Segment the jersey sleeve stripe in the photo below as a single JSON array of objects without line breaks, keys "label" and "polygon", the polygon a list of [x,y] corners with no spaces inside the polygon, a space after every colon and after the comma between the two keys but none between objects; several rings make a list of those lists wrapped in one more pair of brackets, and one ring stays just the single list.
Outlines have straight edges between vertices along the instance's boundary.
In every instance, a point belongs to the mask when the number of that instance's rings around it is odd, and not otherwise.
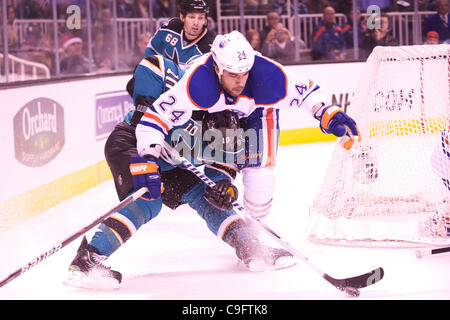
[{"label": "jersey sleeve stripe", "polygon": [[268,107],[266,116],[267,136],[267,142],[268,152],[267,157],[266,166],[275,166],[275,132],[276,128],[274,128],[274,110],[273,108],[269,108]]},{"label": "jersey sleeve stripe", "polygon": [[163,134],[165,136],[167,136],[167,134],[161,127],[156,124],[149,122],[140,120],[139,124],[142,125],[153,128],[157,130]]},{"label": "jersey sleeve stripe", "polygon": [[166,133],[170,130],[168,126],[165,122],[155,115],[151,113],[145,112],[143,117],[144,122],[146,117],[148,121],[149,118],[158,124],[163,128],[165,129]]},{"label": "jersey sleeve stripe", "polygon": [[307,99],[310,94],[319,89],[321,88],[317,85],[312,89],[312,90],[308,92],[308,94],[304,97],[302,99],[302,104],[304,100]]}]

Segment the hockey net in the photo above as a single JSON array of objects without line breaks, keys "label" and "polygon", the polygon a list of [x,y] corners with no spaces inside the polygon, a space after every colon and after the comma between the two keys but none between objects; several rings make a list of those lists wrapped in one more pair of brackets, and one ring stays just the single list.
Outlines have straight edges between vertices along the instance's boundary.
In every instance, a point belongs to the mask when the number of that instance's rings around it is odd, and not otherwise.
[{"label": "hockey net", "polygon": [[307,233],[312,240],[333,244],[379,246],[394,246],[440,244],[450,243],[446,227],[450,228],[450,190],[443,184],[442,176],[450,176],[450,149],[444,150],[442,146],[448,145],[450,74],[450,45],[428,46],[376,47],[366,62],[360,83],[347,113],[356,120],[362,140],[349,151],[337,145],[317,196],[311,206]]}]

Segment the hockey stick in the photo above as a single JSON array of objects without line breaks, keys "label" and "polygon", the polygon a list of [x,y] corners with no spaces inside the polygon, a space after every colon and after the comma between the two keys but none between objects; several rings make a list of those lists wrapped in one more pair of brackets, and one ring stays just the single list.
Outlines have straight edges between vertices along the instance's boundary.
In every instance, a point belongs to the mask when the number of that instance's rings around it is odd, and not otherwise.
[{"label": "hockey stick", "polygon": [[[253,217],[239,202],[233,201],[234,208],[245,218],[255,223],[259,228],[263,230],[292,254],[296,256],[302,260],[327,281],[339,290],[343,291],[352,296],[359,296],[359,288],[363,288],[374,284],[382,279],[384,275],[384,270],[380,267],[364,274],[348,278],[338,279],[332,277],[323,271],[309,260],[305,255],[293,247],[257,218]],[[195,166],[182,156],[165,141],[164,147],[171,157],[186,167],[186,169],[192,172],[210,187],[212,187],[216,184],[212,180],[199,170]]]},{"label": "hockey stick", "polygon": [[0,282],[0,287],[1,287],[18,277],[31,268],[35,266],[67,245],[91,229],[105,220],[111,215],[119,210],[123,209],[125,207],[136,200],[141,196],[148,191],[144,186],[123,200],[117,205],[106,213],[72,235],[31,261],[21,268],[12,273],[6,278]]},{"label": "hockey stick", "polygon": [[421,258],[426,256],[450,252],[450,247],[444,247],[442,248],[437,248],[433,249],[427,248],[417,249],[415,253],[417,258]]}]

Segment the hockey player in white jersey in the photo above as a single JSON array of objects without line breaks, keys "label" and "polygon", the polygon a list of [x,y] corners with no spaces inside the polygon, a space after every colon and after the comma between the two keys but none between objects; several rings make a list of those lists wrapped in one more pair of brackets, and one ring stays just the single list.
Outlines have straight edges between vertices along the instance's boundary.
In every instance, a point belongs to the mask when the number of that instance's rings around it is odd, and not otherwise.
[{"label": "hockey player in white jersey", "polygon": [[[303,108],[310,112],[320,123],[321,131],[341,137],[341,144],[348,149],[360,138],[355,121],[339,108],[330,104],[322,93],[320,86],[311,80],[290,72],[278,63],[256,53],[242,34],[235,31],[228,34],[216,36],[210,53],[195,57],[187,63],[184,77],[171,89],[160,96],[152,105],[152,115],[157,116],[169,129],[184,123],[190,118],[193,110],[206,110],[210,112],[229,110],[236,112],[242,117],[247,117],[257,109],[282,108]],[[246,145],[246,154],[237,158],[236,163],[242,166],[244,189],[244,203],[252,214],[258,214],[258,210],[250,210],[260,207],[267,213],[272,199],[274,179],[273,165],[251,166],[252,161],[257,161],[261,143],[270,145],[267,139],[258,139],[256,145]],[[159,157],[159,148],[150,147],[162,144],[165,135],[163,126],[160,131],[148,125],[150,119],[143,118],[136,128],[138,154],[142,156],[150,156]],[[270,150],[265,150],[266,154],[271,154]],[[267,126],[271,125],[271,121],[267,121]],[[255,132],[257,137],[262,132]],[[268,127],[259,129],[265,131]],[[276,145],[270,144],[275,149]]]},{"label": "hockey player in white jersey", "polygon": [[[293,264],[291,253],[281,248],[271,248],[261,243],[253,229],[233,209],[232,201],[238,198],[238,189],[232,185],[238,170],[234,164],[235,155],[240,153],[243,148],[242,132],[246,125],[245,119],[240,119],[236,113],[229,111],[210,113],[206,111],[195,111],[187,122],[170,130],[153,110],[152,102],[182,78],[184,72],[171,60],[156,55],[144,58],[135,70],[134,102],[136,109],[129,112],[122,123],[117,124],[105,143],[105,157],[112,174],[118,197],[121,201],[142,184],[150,191],[103,221],[89,241],[85,236],[75,257],[70,264],[68,276],[64,282],[68,285],[86,288],[105,288],[118,286],[122,279],[121,273],[103,265],[102,261],[106,260],[134,235],[141,226],[157,217],[163,205],[174,210],[180,206],[187,205],[194,209],[205,222],[209,230],[220,239],[234,248],[237,256],[249,270],[285,268]],[[177,150],[181,148],[185,157],[196,166],[203,167],[204,174],[217,184],[213,187],[209,187],[196,175],[180,164],[174,162],[163,152],[160,157],[138,157],[136,150],[135,128],[139,122],[163,134],[168,146]],[[150,147],[158,149],[157,144]],[[176,109],[172,115],[177,116]]]}]

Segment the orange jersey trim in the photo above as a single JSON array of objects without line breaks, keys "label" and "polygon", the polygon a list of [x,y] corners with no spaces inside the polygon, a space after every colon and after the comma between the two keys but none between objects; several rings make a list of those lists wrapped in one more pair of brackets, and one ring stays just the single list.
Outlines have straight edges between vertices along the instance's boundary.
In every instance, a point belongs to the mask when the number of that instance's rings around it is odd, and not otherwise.
[{"label": "orange jersey trim", "polygon": [[168,132],[169,130],[169,128],[167,124],[160,119],[160,118],[153,114],[149,113],[146,112],[145,114],[144,112],[144,116],[149,118],[155,121],[159,124]]}]

